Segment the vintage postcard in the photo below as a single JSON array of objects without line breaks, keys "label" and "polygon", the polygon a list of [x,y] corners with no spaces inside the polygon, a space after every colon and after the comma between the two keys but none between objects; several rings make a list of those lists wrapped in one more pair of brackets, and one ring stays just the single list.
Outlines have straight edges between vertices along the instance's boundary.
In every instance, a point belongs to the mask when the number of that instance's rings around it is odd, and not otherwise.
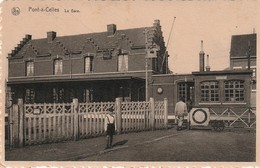
[{"label": "vintage postcard", "polygon": [[0,12],[1,66],[1,167],[34,167],[38,166],[73,167],[197,167],[250,167],[259,166],[259,141],[257,127],[259,120],[256,116],[259,108],[257,73],[257,40],[259,13],[259,1],[182,1],[176,0],[168,1],[132,0],[90,1],[76,0],[7,0],[2,2]]}]

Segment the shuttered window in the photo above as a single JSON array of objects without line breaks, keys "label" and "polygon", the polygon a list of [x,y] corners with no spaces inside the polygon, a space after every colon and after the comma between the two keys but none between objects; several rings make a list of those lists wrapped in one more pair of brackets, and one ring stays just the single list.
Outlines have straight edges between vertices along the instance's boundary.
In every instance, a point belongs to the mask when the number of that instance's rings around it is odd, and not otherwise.
[{"label": "shuttered window", "polygon": [[34,74],[34,62],[33,61],[29,61],[27,62],[26,63],[26,76],[33,76]]},{"label": "shuttered window", "polygon": [[85,73],[88,73],[93,71],[93,57],[85,57]]},{"label": "shuttered window", "polygon": [[59,88],[55,87],[57,88],[53,88],[53,102],[56,103],[63,103],[64,101],[64,89],[63,88]]},{"label": "shuttered window", "polygon": [[128,55],[119,55],[118,58],[118,70],[119,72],[128,71]]},{"label": "shuttered window", "polygon": [[54,60],[54,74],[56,75],[58,75],[62,74],[63,64],[61,59],[56,59],[58,60]]},{"label": "shuttered window", "polygon": [[35,101],[35,93],[34,89],[26,89],[25,92],[25,103],[34,103]]}]

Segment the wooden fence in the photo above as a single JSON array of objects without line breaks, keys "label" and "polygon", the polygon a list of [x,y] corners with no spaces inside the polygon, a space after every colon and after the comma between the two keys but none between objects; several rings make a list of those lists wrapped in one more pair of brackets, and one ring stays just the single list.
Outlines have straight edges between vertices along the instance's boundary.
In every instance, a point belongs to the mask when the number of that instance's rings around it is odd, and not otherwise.
[{"label": "wooden fence", "polygon": [[115,109],[117,132],[119,134],[135,131],[139,131],[159,129],[167,128],[168,102],[167,100],[155,102],[152,97],[149,102],[122,102],[119,98],[114,102],[86,103],[78,103],[78,99],[73,99],[73,103],[37,104],[23,104],[22,99],[19,99],[17,104],[13,106],[9,116],[10,126],[10,134],[11,132],[9,143],[12,147],[20,147],[26,145],[57,142],[68,140],[76,140],[96,136],[104,135],[104,122],[108,109],[112,107]]},{"label": "wooden fence", "polygon": [[256,126],[256,108],[248,107],[235,107],[221,108],[217,107],[219,108],[209,108],[210,114],[210,120],[220,120],[224,121],[226,127],[236,127],[251,128]]}]

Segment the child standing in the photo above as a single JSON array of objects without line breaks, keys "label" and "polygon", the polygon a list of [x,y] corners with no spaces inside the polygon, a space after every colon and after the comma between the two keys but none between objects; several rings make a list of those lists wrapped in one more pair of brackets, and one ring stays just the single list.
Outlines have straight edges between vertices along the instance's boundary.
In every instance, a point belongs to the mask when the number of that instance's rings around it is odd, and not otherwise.
[{"label": "child standing", "polygon": [[106,138],[107,142],[106,149],[111,148],[112,148],[113,136],[114,135],[115,135],[116,126],[115,117],[114,111],[113,108],[109,108],[108,110],[109,110],[108,114],[106,115],[105,120],[104,128],[106,132],[106,136],[107,134]]}]

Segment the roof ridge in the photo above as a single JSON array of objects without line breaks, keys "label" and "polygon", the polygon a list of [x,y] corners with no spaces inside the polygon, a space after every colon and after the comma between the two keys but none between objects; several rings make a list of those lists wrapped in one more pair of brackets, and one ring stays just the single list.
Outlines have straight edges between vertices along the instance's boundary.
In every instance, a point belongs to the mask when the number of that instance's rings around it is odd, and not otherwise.
[{"label": "roof ridge", "polygon": [[[55,38],[59,38],[68,37],[75,36],[90,35],[100,34],[105,33],[103,34],[107,33],[107,31],[104,31],[100,32],[96,32],[88,33],[74,34],[66,35],[58,36]],[[131,30],[143,29],[148,28],[150,29],[154,27],[152,26],[148,26],[150,27],[142,27],[132,28],[124,29],[116,30],[116,32],[119,32]],[[30,39],[33,41],[38,40],[43,40],[47,38],[46,36],[45,38]]]},{"label": "roof ridge", "polygon": [[257,35],[257,33],[253,33],[249,34],[243,34],[231,35],[234,36],[246,36],[253,35]]}]

